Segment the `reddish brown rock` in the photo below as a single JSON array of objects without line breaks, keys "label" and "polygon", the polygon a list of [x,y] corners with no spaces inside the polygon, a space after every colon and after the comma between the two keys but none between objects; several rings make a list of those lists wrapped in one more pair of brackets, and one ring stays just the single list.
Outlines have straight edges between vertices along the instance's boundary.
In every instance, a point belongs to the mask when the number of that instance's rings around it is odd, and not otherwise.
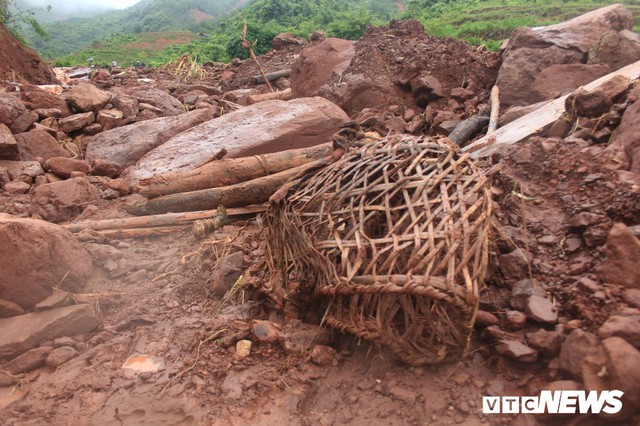
[{"label": "reddish brown rock", "polygon": [[45,220],[56,223],[67,221],[71,220],[82,212],[87,205],[95,203],[100,199],[96,188],[92,185],[84,178],[79,177],[58,182],[54,182],[38,186],[34,191],[30,211],[33,214],[37,214]]},{"label": "reddish brown rock", "polygon": [[46,161],[45,165],[45,169],[52,172],[57,175],[64,178],[69,178],[74,171],[79,171],[88,174],[91,168],[91,167],[86,161],[65,157],[55,157]]},{"label": "reddish brown rock", "polygon": [[257,320],[253,322],[252,327],[253,335],[256,340],[261,343],[273,343],[277,342],[280,336],[279,328],[273,322]]},{"label": "reddish brown rock", "polygon": [[210,161],[223,148],[227,150],[226,158],[236,158],[298,148],[314,146],[328,141],[343,123],[349,119],[345,112],[328,100],[318,97],[284,101],[274,100],[261,102],[227,114],[199,125],[172,138],[140,159],[137,163],[121,176],[133,184],[140,180],[160,173],[177,172],[192,170]]},{"label": "reddish brown rock", "polygon": [[70,155],[58,142],[55,138],[45,131],[41,130],[32,130],[28,132],[16,135],[16,139],[21,159],[25,161],[36,160],[38,157],[46,160],[55,157],[70,157]]},{"label": "reddish brown rock", "polygon": [[134,117],[138,114],[138,100],[130,96],[123,93],[116,93],[111,101],[116,109],[122,112],[125,118]]},{"label": "reddish brown rock", "polygon": [[23,103],[15,96],[8,94],[0,94],[0,123],[4,124],[9,128],[17,118],[21,115],[27,111],[27,109]]},{"label": "reddish brown rock", "polygon": [[[622,120],[615,132],[611,145],[606,149],[623,164],[625,169],[629,170],[640,175],[640,138],[637,137],[637,131],[640,126],[640,102],[636,101],[625,110]],[[630,96],[636,96],[640,95],[640,86],[631,92]]]},{"label": "reddish brown rock", "polygon": [[0,320],[0,360],[12,359],[39,345],[44,342],[50,341],[63,336],[73,336],[87,333],[92,331],[100,324],[100,320],[93,308],[89,305],[83,304],[36,313],[28,314]]},{"label": "reddish brown rock", "polygon": [[558,360],[558,365],[560,370],[568,374],[571,378],[580,379],[582,372],[582,360],[588,356],[597,354],[599,346],[599,339],[592,333],[584,331],[580,329],[574,329],[567,337],[561,348]]},{"label": "reddish brown rock", "polygon": [[526,105],[529,101],[526,96],[535,80],[543,70],[554,64],[575,64],[584,63],[587,55],[592,46],[603,33],[613,30],[618,31],[632,28],[633,24],[632,13],[623,6],[618,4],[598,9],[562,23],[545,27],[527,28],[520,28],[512,31],[508,46],[503,54],[503,63],[500,69],[497,83],[500,87],[500,100],[503,105]]},{"label": "reddish brown rock", "polygon": [[92,112],[85,112],[87,113],[74,114],[59,120],[59,126],[60,130],[67,133],[79,130],[91,124],[95,121],[95,114]]},{"label": "reddish brown rock", "polygon": [[25,314],[26,312],[24,309],[15,303],[2,299],[0,299],[0,319]]},{"label": "reddish brown rock", "polygon": [[18,146],[16,141],[12,133],[8,127],[4,124],[0,122],[0,160],[18,160],[19,158]]},{"label": "reddish brown rock", "polygon": [[306,97],[315,96],[319,88],[331,80],[334,76],[341,75],[348,66],[355,54],[354,42],[335,38],[329,38],[322,41],[313,43],[305,47],[292,67],[291,76],[292,89],[295,97]]},{"label": "reddish brown rock", "polygon": [[13,359],[2,367],[4,370],[14,375],[31,371],[36,369],[45,365],[45,360],[49,354],[53,351],[54,348],[50,346],[46,346],[29,350],[25,353]]},{"label": "reddish brown rock", "polygon": [[609,31],[603,34],[594,44],[589,51],[588,60],[587,64],[603,64],[609,66],[613,71],[640,60],[640,35],[626,29],[622,31]]},{"label": "reddish brown rock", "polygon": [[319,366],[330,366],[336,361],[337,351],[331,347],[323,345],[315,345],[312,350],[310,354],[310,358],[313,363]]},{"label": "reddish brown rock", "polygon": [[22,133],[28,131],[39,118],[39,116],[36,112],[32,111],[26,111],[14,120],[10,128],[11,132],[15,134]]},{"label": "reddish brown rock", "polygon": [[58,111],[53,114],[42,114],[46,117],[52,116],[59,118],[70,115],[70,112],[66,101],[59,96],[50,93],[34,85],[24,84],[20,88],[20,95],[21,99],[28,108],[34,110],[40,110],[38,113],[45,110]]},{"label": "reddish brown rock", "polygon": [[67,102],[80,112],[96,112],[104,108],[108,104],[111,99],[111,93],[99,89],[92,84],[81,82],[70,89],[66,94]]},{"label": "reddish brown rock", "polygon": [[602,340],[610,337],[619,337],[638,348],[640,348],[640,315],[623,316],[613,315],[598,329],[598,335]]},{"label": "reddish brown rock", "polygon": [[100,110],[97,115],[96,121],[102,126],[103,130],[109,130],[118,127],[123,123],[123,119],[124,115],[123,112],[116,109],[112,109],[108,110],[106,109],[104,110]]},{"label": "reddish brown rock", "polygon": [[3,189],[6,193],[13,194],[26,194],[32,186],[24,181],[18,180],[14,180],[4,185]]},{"label": "reddish brown rock", "polygon": [[609,71],[609,67],[605,65],[565,64],[553,65],[541,71],[534,81],[527,98],[528,103],[534,103],[557,98],[570,93],[576,89],[602,76],[606,75]]},{"label": "reddish brown rock", "polygon": [[93,163],[95,169],[97,164],[109,164],[116,168],[116,174],[106,171],[99,174],[115,177],[126,168],[134,164],[148,152],[163,144],[173,137],[197,125],[213,119],[213,113],[209,110],[197,110],[174,117],[164,117],[135,123],[100,133],[88,140],[85,158]]},{"label": "reddish brown rock", "polygon": [[20,219],[0,213],[0,268],[3,272],[0,276],[0,298],[15,303],[25,309],[32,309],[38,303],[50,295],[53,287],[58,286],[62,289],[77,291],[83,287],[91,271],[91,261],[89,255],[81,245],[69,232],[58,226],[47,222],[30,219]]},{"label": "reddish brown rock", "polygon": [[183,107],[180,101],[166,92],[159,89],[142,87],[137,86],[127,90],[127,94],[135,99],[139,102],[138,107],[142,109],[141,103],[150,105],[158,109],[160,116],[174,116],[182,114],[185,112]]},{"label": "reddish brown rock", "polygon": [[630,344],[621,338],[617,337],[612,337],[602,341],[607,359],[607,371],[610,376],[609,382],[612,389],[620,390],[624,392],[623,400],[623,406],[631,404],[633,408],[625,407],[625,412],[629,415],[640,408],[640,370],[638,367],[640,364],[640,352]]},{"label": "reddish brown rock", "polygon": [[74,348],[69,346],[63,346],[55,349],[47,356],[45,360],[45,364],[50,368],[55,370],[57,368],[72,359],[78,355],[78,351]]},{"label": "reddish brown rock", "polygon": [[625,224],[617,223],[612,227],[607,239],[606,248],[606,259],[597,269],[597,273],[600,280],[606,283],[621,285],[628,288],[640,288],[640,259],[640,240],[634,236],[631,230]]}]

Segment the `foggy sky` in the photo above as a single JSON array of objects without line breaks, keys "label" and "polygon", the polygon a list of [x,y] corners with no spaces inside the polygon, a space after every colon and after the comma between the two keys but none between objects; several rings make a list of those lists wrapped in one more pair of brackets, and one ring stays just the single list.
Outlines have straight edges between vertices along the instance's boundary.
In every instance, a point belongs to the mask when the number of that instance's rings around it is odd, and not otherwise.
[{"label": "foggy sky", "polygon": [[123,9],[141,1],[142,0],[22,0],[17,3],[27,5],[30,7],[45,7],[51,4],[53,12],[71,13],[79,11],[97,9],[97,10],[114,9]]}]

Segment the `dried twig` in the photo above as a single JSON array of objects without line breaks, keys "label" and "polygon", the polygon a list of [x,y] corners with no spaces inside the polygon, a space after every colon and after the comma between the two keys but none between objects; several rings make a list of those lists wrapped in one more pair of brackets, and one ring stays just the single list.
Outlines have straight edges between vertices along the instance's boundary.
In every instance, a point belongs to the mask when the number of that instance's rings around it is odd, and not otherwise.
[{"label": "dried twig", "polygon": [[256,56],[253,51],[252,46],[256,44],[257,41],[253,43],[249,42],[246,37],[247,35],[247,21],[243,18],[244,27],[243,28],[243,32],[241,36],[242,43],[244,48],[246,48],[252,60],[254,61],[270,92],[275,92],[269,81],[264,70],[260,64]]}]

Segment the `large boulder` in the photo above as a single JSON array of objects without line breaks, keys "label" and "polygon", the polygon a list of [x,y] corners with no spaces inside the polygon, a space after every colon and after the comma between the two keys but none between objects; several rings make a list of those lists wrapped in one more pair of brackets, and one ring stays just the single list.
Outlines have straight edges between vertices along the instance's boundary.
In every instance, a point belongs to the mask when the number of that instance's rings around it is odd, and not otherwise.
[{"label": "large boulder", "polygon": [[17,118],[27,111],[27,109],[23,102],[15,96],[8,94],[0,94],[0,122],[10,127]]},{"label": "large boulder", "polygon": [[215,117],[211,110],[200,109],[174,117],[162,117],[135,123],[103,132],[95,136],[88,141],[85,157],[90,162],[97,160],[106,160],[115,166],[119,172],[134,164],[148,152],[161,145],[176,135],[197,125],[209,121]]},{"label": "large boulder", "polygon": [[43,130],[34,129],[28,132],[18,134],[15,136],[18,146],[19,153],[22,160],[27,161],[35,160],[37,158],[42,158],[46,160],[55,157],[70,157],[70,155],[59,143],[56,139],[47,132]]},{"label": "large boulder", "polygon": [[112,98],[110,93],[99,89],[91,84],[82,82],[75,86],[66,93],[67,102],[80,112],[88,112],[92,111],[96,112],[106,106]]},{"label": "large boulder", "polygon": [[594,43],[605,33],[609,31],[616,31],[629,30],[633,27],[632,15],[630,11],[619,4],[598,9],[562,23],[545,27],[525,28],[520,28],[513,31],[503,56],[504,60],[498,75],[497,83],[500,88],[501,103],[506,106],[517,105],[525,105],[532,102],[527,99],[526,95],[540,72],[551,65],[560,64],[585,63],[589,51]]},{"label": "large boulder", "polygon": [[295,97],[306,97],[315,96],[319,88],[330,81],[333,77],[342,74],[349,65],[355,53],[355,42],[336,38],[328,38],[320,42],[311,44],[304,48],[295,62],[292,67],[290,80],[291,80],[293,93]]},{"label": "large boulder", "polygon": [[20,86],[20,93],[21,99],[28,108],[32,110],[41,109],[47,109],[54,108],[59,110],[62,116],[66,116],[70,114],[70,111],[66,102],[66,101],[59,96],[52,94],[44,90],[37,86],[25,84]]},{"label": "large boulder", "polygon": [[640,35],[628,30],[621,31],[610,31],[603,34],[592,47],[588,55],[588,64],[603,64],[608,66],[612,69],[618,69],[640,60]]},{"label": "large boulder", "polygon": [[44,184],[37,187],[34,192],[30,208],[31,214],[37,214],[45,220],[56,223],[68,221],[74,218],[82,212],[87,205],[97,203],[99,199],[99,195],[96,188],[84,178],[76,178]]},{"label": "large boulder", "polygon": [[181,102],[177,99],[168,93],[156,88],[137,87],[126,92],[127,94],[136,99],[140,103],[149,104],[161,110],[162,116],[172,116],[179,115],[185,112]]},{"label": "large boulder", "polygon": [[234,158],[313,146],[329,141],[334,132],[349,118],[343,110],[325,98],[315,97],[283,101],[277,100],[265,101],[222,116],[214,120],[204,123],[176,136],[164,144],[145,155],[136,165],[124,172],[123,177],[133,183],[158,173],[177,172],[192,170],[210,161],[223,148],[227,150],[226,158]]},{"label": "large boulder", "polygon": [[37,303],[43,300],[51,294],[54,287],[71,291],[77,291],[81,289],[90,275],[92,268],[90,256],[78,241],[67,230],[54,224],[38,220],[17,218],[6,214],[0,214],[0,284],[0,298],[18,305],[24,309],[33,309]]},{"label": "large boulder", "polygon": [[548,67],[541,71],[535,80],[530,90],[527,102],[537,103],[546,100],[551,100],[570,93],[576,89],[596,79],[605,75],[609,72],[609,67],[605,65],[567,64],[556,64]]}]

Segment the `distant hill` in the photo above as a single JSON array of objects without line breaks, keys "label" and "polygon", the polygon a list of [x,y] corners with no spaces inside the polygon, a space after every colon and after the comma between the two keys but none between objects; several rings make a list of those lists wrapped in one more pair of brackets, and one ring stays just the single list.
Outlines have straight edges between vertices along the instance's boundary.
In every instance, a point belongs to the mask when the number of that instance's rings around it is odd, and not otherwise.
[{"label": "distant hill", "polygon": [[[144,0],[126,9],[122,10],[111,10],[89,16],[75,16],[65,20],[53,22],[40,18],[43,14],[38,12],[38,17],[49,36],[46,40],[27,30],[25,36],[30,45],[47,58],[55,58],[73,53],[118,34],[137,34],[149,32],[180,31],[196,31],[203,22],[214,20],[232,13],[249,4],[250,0]],[[54,13],[55,9],[48,13]]]}]

